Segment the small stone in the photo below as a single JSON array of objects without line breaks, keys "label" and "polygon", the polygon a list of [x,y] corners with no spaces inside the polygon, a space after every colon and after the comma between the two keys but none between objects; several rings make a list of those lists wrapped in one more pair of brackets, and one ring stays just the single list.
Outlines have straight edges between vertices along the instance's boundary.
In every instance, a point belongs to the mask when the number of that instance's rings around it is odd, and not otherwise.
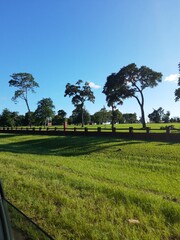
[{"label": "small stone", "polygon": [[136,219],[128,219],[128,222],[131,224],[140,224],[140,221]]}]

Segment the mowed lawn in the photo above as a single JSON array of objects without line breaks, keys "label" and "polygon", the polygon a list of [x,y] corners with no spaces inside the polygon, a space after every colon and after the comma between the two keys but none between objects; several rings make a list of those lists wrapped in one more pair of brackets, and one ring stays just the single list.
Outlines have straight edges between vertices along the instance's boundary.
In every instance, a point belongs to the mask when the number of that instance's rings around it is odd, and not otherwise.
[{"label": "mowed lawn", "polygon": [[43,228],[56,239],[108,239],[126,239],[130,240],[137,239],[167,239],[171,240],[180,239],[180,143],[160,142],[134,141],[117,138],[77,137],[41,136],[0,134],[0,178],[3,182],[6,195],[8,199]]}]

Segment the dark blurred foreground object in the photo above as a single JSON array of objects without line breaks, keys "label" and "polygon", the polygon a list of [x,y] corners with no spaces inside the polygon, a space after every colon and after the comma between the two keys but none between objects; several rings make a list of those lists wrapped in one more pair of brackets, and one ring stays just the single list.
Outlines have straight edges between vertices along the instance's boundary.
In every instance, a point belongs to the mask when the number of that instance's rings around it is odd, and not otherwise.
[{"label": "dark blurred foreground object", "polygon": [[1,182],[0,183],[0,240],[52,240],[54,239],[50,236],[42,229],[37,225],[29,218],[24,214],[5,198],[4,192],[3,189]]}]

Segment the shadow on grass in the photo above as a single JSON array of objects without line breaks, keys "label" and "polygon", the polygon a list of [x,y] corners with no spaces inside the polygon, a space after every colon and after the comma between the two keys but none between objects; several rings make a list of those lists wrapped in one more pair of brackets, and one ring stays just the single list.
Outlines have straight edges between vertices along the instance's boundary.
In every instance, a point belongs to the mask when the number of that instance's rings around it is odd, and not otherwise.
[{"label": "shadow on grass", "polygon": [[[6,138],[7,138],[7,143],[0,144],[0,152],[24,153],[46,155],[70,156],[76,156],[80,155],[89,154],[93,152],[97,152],[106,149],[106,150],[111,147],[120,147],[123,145],[134,144],[141,143],[141,141],[134,141],[116,138],[104,138],[95,137],[69,136],[63,137],[51,136],[47,137],[37,136],[32,139],[32,136],[18,135],[11,135],[5,134],[7,135],[0,135],[0,140]],[[15,140],[12,142],[8,142],[8,137],[15,137]]]}]

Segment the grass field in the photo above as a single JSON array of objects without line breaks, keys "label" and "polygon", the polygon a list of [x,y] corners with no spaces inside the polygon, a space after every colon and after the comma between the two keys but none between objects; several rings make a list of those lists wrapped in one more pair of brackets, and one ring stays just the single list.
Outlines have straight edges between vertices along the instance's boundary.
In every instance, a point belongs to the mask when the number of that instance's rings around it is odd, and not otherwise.
[{"label": "grass field", "polygon": [[[135,141],[113,138],[77,137],[33,136],[0,134],[0,177],[3,182],[7,198],[43,228],[56,239],[108,239],[126,239],[131,240],[148,239],[166,239],[171,240],[180,239],[180,143]],[[133,224],[132,219],[138,220]]]}]

